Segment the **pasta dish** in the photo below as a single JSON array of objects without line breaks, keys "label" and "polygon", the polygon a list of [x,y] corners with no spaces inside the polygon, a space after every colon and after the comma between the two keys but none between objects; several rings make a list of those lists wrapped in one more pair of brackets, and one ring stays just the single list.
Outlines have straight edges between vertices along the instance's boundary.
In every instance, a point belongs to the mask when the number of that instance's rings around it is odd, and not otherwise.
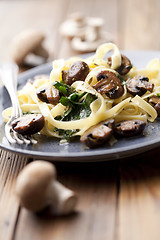
[{"label": "pasta dish", "polygon": [[[42,128],[40,134],[68,140],[72,137],[76,136],[80,136],[82,142],[91,147],[97,146],[109,140],[113,135],[116,137],[126,137],[141,134],[148,121],[153,122],[160,113],[160,84],[159,73],[160,63],[159,59],[152,59],[144,69],[137,69],[126,56],[122,55],[116,45],[112,43],[106,43],[98,47],[94,55],[85,59],[74,57],[67,60],[62,59],[53,61],[53,68],[49,77],[45,76],[38,76],[32,81],[28,81],[22,89],[18,91],[18,97],[20,105],[24,115],[33,114],[41,114],[44,118],[44,123]],[[12,109],[11,107],[4,110],[2,114],[5,122],[9,120]]]}]

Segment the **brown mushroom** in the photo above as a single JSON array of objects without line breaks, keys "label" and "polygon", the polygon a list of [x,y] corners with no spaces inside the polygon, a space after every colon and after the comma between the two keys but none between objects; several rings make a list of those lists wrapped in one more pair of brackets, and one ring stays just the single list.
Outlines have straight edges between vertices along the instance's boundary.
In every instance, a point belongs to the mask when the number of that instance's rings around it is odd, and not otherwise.
[{"label": "brown mushroom", "polygon": [[154,87],[154,84],[150,83],[148,77],[142,76],[135,76],[134,78],[130,79],[127,80],[127,84],[126,85],[128,92],[135,96],[136,95],[142,96],[144,94],[148,91],[152,92]]},{"label": "brown mushroom", "polygon": [[46,93],[46,88],[43,88],[39,89],[36,93],[39,99],[43,102],[49,103]]},{"label": "brown mushroom", "polygon": [[12,126],[13,130],[19,133],[19,134],[26,135],[30,135],[34,134],[38,132],[43,128],[44,124],[44,118],[42,114],[27,114],[20,117],[18,118],[13,121],[12,122]]},{"label": "brown mushroom", "polygon": [[146,125],[147,124],[143,121],[141,120],[137,120],[133,119],[135,120],[128,120],[120,122],[115,125],[115,131],[114,129],[115,136],[120,137],[129,137],[141,134],[143,131]]},{"label": "brown mushroom", "polygon": [[49,102],[50,103],[54,105],[55,105],[59,102],[60,98],[60,94],[58,89],[57,89],[53,86],[49,86],[46,90],[46,95]]},{"label": "brown mushroom", "polygon": [[65,82],[66,82],[66,79],[68,74],[68,70],[62,70],[62,81]]},{"label": "brown mushroom", "polygon": [[84,81],[89,72],[89,68],[87,64],[88,63],[86,63],[82,61],[78,61],[74,63],[70,66],[70,67],[67,73],[66,72],[62,73],[62,80],[65,81],[66,84],[71,85],[73,82],[78,81]]},{"label": "brown mushroom", "polygon": [[97,78],[98,82],[92,87],[94,88],[101,94],[106,94],[109,98],[114,99],[118,98],[122,96],[124,92],[124,88],[120,80],[113,72],[107,70],[103,70],[105,71],[101,71],[97,76]]},{"label": "brown mushroom", "polygon": [[12,57],[15,62],[19,65],[22,65],[25,61],[26,57],[31,53],[43,58],[46,60],[47,59],[49,55],[47,50],[44,48],[42,44],[45,38],[45,35],[42,33],[38,31],[33,29],[29,29],[22,32],[13,39],[12,46]]},{"label": "brown mushroom", "polygon": [[149,102],[155,104],[160,103],[160,97],[156,96],[154,96],[150,98]]},{"label": "brown mushroom", "polygon": [[157,103],[154,107],[157,113],[158,117],[160,117],[160,103]]},{"label": "brown mushroom", "polygon": [[114,121],[115,120],[111,119],[110,120],[102,122],[89,128],[89,129],[85,131],[83,135],[81,136],[80,141],[89,147],[92,148],[99,146],[108,141],[111,137],[113,132],[114,125]]},{"label": "brown mushroom", "polygon": [[38,160],[31,163],[24,167],[24,168],[20,173],[17,179],[16,186],[16,193],[21,205],[27,209],[34,212],[38,212],[43,210],[48,207],[51,211],[51,213],[58,214],[67,214],[71,213],[74,209],[76,205],[77,201],[77,197],[73,191],[67,188],[57,181],[56,180],[56,170],[53,164],[45,161]]},{"label": "brown mushroom", "polygon": [[60,95],[59,90],[58,90],[53,86],[48,86],[48,87],[40,89],[37,91],[37,95],[40,100],[47,103],[51,103],[51,104],[55,105],[59,102],[60,98]]},{"label": "brown mushroom", "polygon": [[156,96],[154,96],[150,98],[149,102],[153,103],[154,107],[157,112],[158,118],[160,115],[160,97]]},{"label": "brown mushroom", "polygon": [[[128,73],[132,67],[131,61],[124,55],[121,54],[121,63],[120,67],[115,70],[121,75],[124,75]],[[111,67],[112,61],[111,57],[108,57],[108,63]]]}]

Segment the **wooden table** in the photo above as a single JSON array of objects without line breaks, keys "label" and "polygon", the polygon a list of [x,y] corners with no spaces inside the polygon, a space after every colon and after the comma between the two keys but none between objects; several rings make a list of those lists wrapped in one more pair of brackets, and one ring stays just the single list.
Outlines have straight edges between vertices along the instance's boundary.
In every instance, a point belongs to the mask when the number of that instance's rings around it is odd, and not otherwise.
[{"label": "wooden table", "polygon": [[[28,162],[33,160],[0,149],[0,240],[28,240],[32,239],[37,240],[75,240],[98,240],[111,239],[120,240],[156,240],[160,239],[160,151],[158,148],[149,152],[136,156],[130,158],[100,163],[64,163],[56,163],[59,181],[76,191],[79,197],[79,202],[75,213],[67,217],[49,217],[41,215],[35,215],[21,208],[14,194],[14,189],[16,178],[19,172]],[[42,30],[47,36],[46,46],[50,52],[50,60],[61,57],[66,58],[75,53],[70,48],[68,41],[62,38],[59,34],[58,29],[60,24],[70,13],[79,11],[84,13],[85,15],[103,17],[105,21],[104,29],[113,34],[114,40],[121,49],[130,50],[159,50],[160,44],[159,24],[160,22],[160,1],[156,0],[111,0],[49,0],[9,1],[0,0],[0,60],[4,61],[10,58],[9,48],[12,37],[24,29],[33,27]]]}]

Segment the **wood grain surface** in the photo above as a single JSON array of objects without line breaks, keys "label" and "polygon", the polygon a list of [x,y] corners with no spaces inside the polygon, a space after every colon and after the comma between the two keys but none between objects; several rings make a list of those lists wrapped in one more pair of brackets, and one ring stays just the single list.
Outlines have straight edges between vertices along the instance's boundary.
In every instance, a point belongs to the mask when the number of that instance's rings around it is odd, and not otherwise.
[{"label": "wood grain surface", "polygon": [[[52,240],[102,240],[106,239],[111,240],[160,240],[160,228],[160,151],[158,148],[149,152],[133,157],[109,162],[84,164],[76,163],[56,163],[58,174],[58,180],[70,188],[76,191],[79,197],[79,201],[76,210],[72,215],[64,217],[56,217],[43,214],[39,215],[35,215],[21,208],[14,193],[14,188],[17,175],[20,171],[28,162],[33,160],[0,149],[0,240]],[[128,50],[159,50],[160,46],[159,24],[160,22],[160,1],[156,0],[93,0],[27,0],[0,0],[0,62],[10,60],[10,49],[12,38],[18,33],[27,28],[35,28],[44,32],[47,37],[45,44],[50,53],[49,61],[61,57],[66,58],[76,54],[71,48],[68,40],[61,37],[59,33],[59,26],[66,18],[70,14],[74,12],[82,12],[87,16],[103,17],[105,21],[103,29],[110,32],[113,35],[114,41],[121,49]]]}]

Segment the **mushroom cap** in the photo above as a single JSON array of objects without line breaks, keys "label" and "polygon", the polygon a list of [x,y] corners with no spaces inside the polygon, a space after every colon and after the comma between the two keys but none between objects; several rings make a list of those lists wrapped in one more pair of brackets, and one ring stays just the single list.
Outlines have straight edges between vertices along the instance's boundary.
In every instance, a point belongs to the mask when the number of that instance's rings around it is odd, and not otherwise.
[{"label": "mushroom cap", "polygon": [[87,23],[89,26],[96,27],[102,27],[104,23],[104,19],[102,18],[94,17],[91,17],[87,18]]},{"label": "mushroom cap", "polygon": [[42,33],[36,30],[32,29],[28,29],[28,30],[23,31],[14,38],[12,44],[12,57],[15,62],[19,65],[22,64],[22,63],[24,59],[28,54],[32,52],[41,45],[41,44],[45,38],[45,35]]},{"label": "mushroom cap", "polygon": [[63,36],[67,37],[71,39],[76,36],[83,36],[85,32],[86,22],[85,23],[85,18],[82,13],[80,13],[76,12],[78,13],[73,13],[68,19],[61,24],[60,29],[60,34]]},{"label": "mushroom cap", "polygon": [[46,205],[46,196],[48,187],[49,187],[56,176],[56,170],[53,164],[52,164],[48,162],[38,160],[31,163],[24,167],[24,168],[19,175],[17,179],[16,188],[16,193],[19,198],[20,202],[21,205],[26,208],[32,211],[36,212],[42,210]]}]

